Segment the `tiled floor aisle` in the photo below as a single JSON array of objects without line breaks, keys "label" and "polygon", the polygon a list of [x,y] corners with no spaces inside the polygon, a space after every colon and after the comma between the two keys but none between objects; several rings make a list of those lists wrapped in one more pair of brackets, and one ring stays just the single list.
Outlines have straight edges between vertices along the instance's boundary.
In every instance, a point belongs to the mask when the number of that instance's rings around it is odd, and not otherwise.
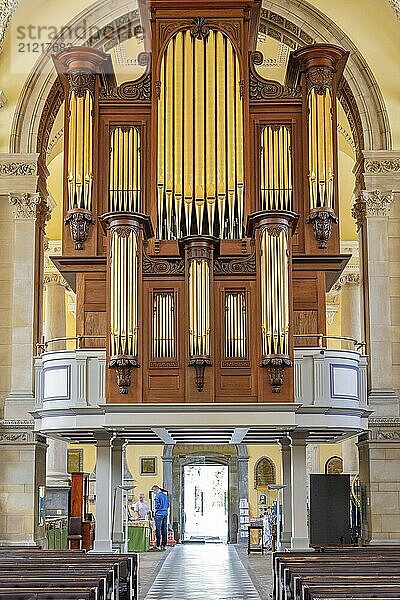
[{"label": "tiled floor aisle", "polygon": [[197,599],[212,600],[262,600],[253,584],[234,547],[220,544],[179,545],[168,555],[144,600],[193,600]]}]

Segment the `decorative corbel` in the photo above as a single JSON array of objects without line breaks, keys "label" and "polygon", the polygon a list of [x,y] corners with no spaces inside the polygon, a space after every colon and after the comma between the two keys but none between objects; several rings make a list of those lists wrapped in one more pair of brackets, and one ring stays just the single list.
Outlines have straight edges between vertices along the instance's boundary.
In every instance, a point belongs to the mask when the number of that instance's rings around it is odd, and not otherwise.
[{"label": "decorative corbel", "polygon": [[86,241],[89,233],[89,226],[94,223],[95,219],[89,211],[82,209],[74,209],[69,212],[64,220],[65,224],[70,226],[71,237],[75,244],[75,250],[83,250]]},{"label": "decorative corbel", "polygon": [[269,371],[270,383],[273,393],[281,393],[281,388],[284,382],[284,367],[291,367],[293,363],[288,357],[276,355],[277,356],[270,356],[266,357],[261,361],[260,366],[268,368]]},{"label": "decorative corbel", "polygon": [[117,385],[121,394],[127,394],[129,388],[131,384],[131,372],[133,368],[138,368],[139,364],[137,360],[133,357],[123,356],[112,357],[112,358],[109,362],[109,368],[115,369],[116,375]]},{"label": "decorative corbel", "polygon": [[212,364],[211,360],[206,357],[200,358],[202,357],[196,357],[189,360],[188,366],[192,366],[195,368],[196,376],[196,387],[199,392],[202,392],[204,388],[205,379],[204,375],[206,366],[211,366]]},{"label": "decorative corbel", "polygon": [[316,208],[311,210],[309,215],[307,218],[307,223],[311,223],[315,237],[318,243],[318,247],[322,249],[327,248],[327,243],[331,236],[332,228],[332,223],[338,223],[338,219],[331,208]]}]

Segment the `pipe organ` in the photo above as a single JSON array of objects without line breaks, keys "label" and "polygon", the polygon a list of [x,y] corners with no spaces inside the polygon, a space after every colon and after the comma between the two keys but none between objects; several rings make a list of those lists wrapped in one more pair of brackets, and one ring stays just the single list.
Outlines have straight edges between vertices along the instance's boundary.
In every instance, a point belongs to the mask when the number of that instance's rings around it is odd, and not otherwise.
[{"label": "pipe organ", "polygon": [[256,69],[263,59],[257,49],[257,32],[261,7],[260,0],[183,1],[175,11],[173,0],[140,0],[139,4],[147,54],[139,55],[147,71],[137,80],[117,84],[110,55],[87,47],[73,47],[53,56],[65,97],[63,254],[55,263],[77,293],[77,334],[90,336],[103,335],[107,346],[107,402],[290,402],[294,400],[293,351],[296,334],[325,333],[325,292],[339,276],[349,257],[339,253],[336,94],[348,54],[340,48],[319,43],[291,52],[285,83],[265,80]]}]

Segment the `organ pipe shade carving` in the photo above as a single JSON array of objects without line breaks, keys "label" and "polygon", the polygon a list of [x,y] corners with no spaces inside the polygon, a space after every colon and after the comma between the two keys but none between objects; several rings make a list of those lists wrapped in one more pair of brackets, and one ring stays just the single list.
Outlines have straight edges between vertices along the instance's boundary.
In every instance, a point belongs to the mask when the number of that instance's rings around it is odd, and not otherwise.
[{"label": "organ pipe shade carving", "polygon": [[210,265],[206,260],[200,259],[193,259],[189,265],[189,353],[191,357],[204,357],[210,355]]},{"label": "organ pipe shade carving", "polygon": [[152,354],[154,358],[164,358],[175,357],[175,298],[173,292],[155,292],[153,295],[153,327],[152,350]]},{"label": "organ pipe shade carving", "polygon": [[138,353],[138,242],[135,230],[127,227],[120,227],[113,230],[111,236],[111,269],[110,292],[111,296],[110,309],[111,318],[110,347],[110,356],[125,356],[136,357]]},{"label": "organ pipe shade carving", "polygon": [[262,355],[266,357],[272,355],[282,355],[287,356],[289,352],[289,292],[288,233],[284,228],[264,228],[261,234],[261,317],[262,343]]},{"label": "organ pipe shade carving", "polygon": [[333,209],[334,183],[332,114],[332,100],[330,88],[317,88],[313,87],[310,91],[308,97],[308,102],[309,168],[309,183],[310,205],[310,210],[321,208]]},{"label": "organ pipe shade carving", "polygon": [[291,154],[291,132],[290,127],[283,125],[264,125],[261,129],[261,210],[286,210],[291,211],[293,207],[292,159]]},{"label": "organ pipe shade carving", "polygon": [[111,129],[110,134],[109,184],[109,197],[108,210],[111,212],[120,211],[141,212],[141,166],[140,143],[140,133],[139,129],[133,126],[119,126]]},{"label": "organ pipe shade carving", "polygon": [[245,358],[247,355],[247,325],[246,302],[246,293],[243,291],[231,291],[225,293],[225,358]]},{"label": "organ pipe shade carving", "polygon": [[90,212],[92,208],[93,169],[92,160],[93,118],[93,99],[89,89],[78,94],[72,90],[69,97],[68,148],[68,175],[67,179],[68,201],[68,208],[71,212],[76,209],[82,209]]},{"label": "organ pipe shade carving", "polygon": [[210,30],[206,37],[197,39],[188,31],[179,32],[169,42],[162,59],[160,77],[160,96],[158,104],[158,149],[157,182],[158,189],[157,224],[157,237],[161,239],[174,239],[192,235],[208,235],[229,239],[240,239],[243,234],[243,120],[239,65],[233,46],[227,36],[221,32]]}]

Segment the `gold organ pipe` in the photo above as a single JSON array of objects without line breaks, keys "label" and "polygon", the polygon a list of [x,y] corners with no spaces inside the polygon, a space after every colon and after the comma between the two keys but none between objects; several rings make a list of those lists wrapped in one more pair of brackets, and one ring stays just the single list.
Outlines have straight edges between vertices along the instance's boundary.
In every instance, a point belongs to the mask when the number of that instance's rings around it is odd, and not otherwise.
[{"label": "gold organ pipe", "polygon": [[[228,195],[229,217],[229,231],[228,238],[232,239],[234,236],[233,230],[234,224],[234,204],[236,183],[235,170],[235,147],[236,143],[235,128],[235,118],[236,106],[235,102],[236,96],[236,85],[234,57],[232,45],[225,39],[226,55],[226,62],[227,66],[225,75],[227,96],[226,101],[227,139],[226,137],[227,149],[227,173]],[[228,82],[234,82],[234,88],[228,91]]]},{"label": "gold organ pipe", "polygon": [[173,179],[173,151],[174,153],[173,141],[174,137],[173,132],[173,123],[174,93],[173,81],[174,67],[174,40],[167,47],[165,55],[165,109],[165,136],[164,143],[165,147],[164,151],[165,159],[165,190],[167,202],[166,220],[167,218],[165,235],[166,239],[171,239],[172,225],[171,219],[172,213],[172,194],[174,182]]},{"label": "gold organ pipe", "polygon": [[184,100],[184,135],[184,191],[186,230],[187,235],[191,234],[190,226],[191,222],[192,202],[194,196],[193,185],[193,142],[194,138],[193,125],[193,87],[192,83],[193,79],[193,40],[189,32],[187,30],[184,34]]},{"label": "gold organ pipe", "polygon": [[75,143],[76,135],[76,98],[75,93],[72,92],[69,101],[69,111],[70,115],[69,120],[69,130],[68,153],[68,206],[69,210],[73,209],[76,203],[75,192],[76,194],[75,184],[76,180],[75,175],[75,149],[76,141]]},{"label": "gold organ pipe", "polygon": [[330,91],[328,88],[325,97],[325,132],[326,136],[325,141],[325,151],[326,153],[325,157],[327,189],[327,205],[329,208],[333,208],[333,153],[332,126],[332,101]]},{"label": "gold organ pipe", "polygon": [[211,31],[206,42],[206,82],[205,95],[207,98],[207,102],[205,114],[206,116],[206,150],[205,155],[206,159],[205,163],[206,175],[206,190],[209,225],[209,234],[213,235],[214,216],[216,196],[216,153],[215,132],[216,126],[215,119],[216,117],[214,92],[216,83],[215,43],[215,32]]},{"label": "gold organ pipe", "polygon": [[205,150],[204,146],[205,120],[205,105],[206,99],[204,85],[204,45],[202,40],[194,40],[194,87],[195,91],[194,98],[194,135],[195,139],[194,152],[194,175],[195,179],[194,184],[195,202],[197,225],[197,233],[201,235],[203,221],[205,200],[204,169]]}]

